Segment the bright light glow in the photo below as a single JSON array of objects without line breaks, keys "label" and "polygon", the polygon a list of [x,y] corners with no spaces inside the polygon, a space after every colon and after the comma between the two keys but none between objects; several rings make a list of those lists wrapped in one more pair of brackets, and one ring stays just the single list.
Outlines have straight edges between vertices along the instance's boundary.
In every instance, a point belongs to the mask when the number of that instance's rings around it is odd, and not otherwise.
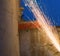
[{"label": "bright light glow", "polygon": [[[33,13],[36,19],[41,27],[49,38],[54,46],[55,46],[58,51],[60,52],[60,46],[59,41],[55,38],[59,38],[57,33],[55,31],[55,35],[54,32],[52,30],[53,28],[50,24],[47,18],[47,16],[46,18],[44,14],[43,16],[43,14],[37,4],[38,3],[34,3],[33,0],[31,0],[29,3],[28,0],[25,0],[26,3],[27,1],[27,5]],[[38,29],[39,29],[39,28],[38,27]]]}]

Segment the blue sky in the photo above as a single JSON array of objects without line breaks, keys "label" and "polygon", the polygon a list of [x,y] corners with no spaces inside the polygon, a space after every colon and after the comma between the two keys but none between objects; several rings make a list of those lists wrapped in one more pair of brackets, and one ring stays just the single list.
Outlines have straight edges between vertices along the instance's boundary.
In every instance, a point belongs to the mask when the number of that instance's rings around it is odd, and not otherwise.
[{"label": "blue sky", "polygon": [[[44,13],[53,24],[57,26],[60,26],[60,0],[37,0],[37,2],[39,6]],[[24,6],[23,0],[21,0],[21,6],[23,6],[24,7],[23,14],[22,16],[25,21],[27,21],[35,20],[34,15],[33,16],[32,12],[30,12],[29,8]],[[28,17],[29,17],[29,18],[28,19]],[[30,20],[29,19],[30,17]]]}]

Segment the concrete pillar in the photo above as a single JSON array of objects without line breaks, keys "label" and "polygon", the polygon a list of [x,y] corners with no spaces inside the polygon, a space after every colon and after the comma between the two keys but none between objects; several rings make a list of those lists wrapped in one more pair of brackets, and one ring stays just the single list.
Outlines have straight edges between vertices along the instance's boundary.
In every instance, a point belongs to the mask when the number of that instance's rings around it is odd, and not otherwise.
[{"label": "concrete pillar", "polygon": [[30,47],[31,42],[30,44],[31,39],[30,41],[31,34],[30,30],[26,31],[28,30],[20,30],[20,46],[21,56],[31,56]]},{"label": "concrete pillar", "polygon": [[17,8],[16,2],[19,0],[0,0],[0,56],[19,56],[19,43],[18,30],[18,24],[17,17],[18,19],[17,14],[17,10],[16,12]]}]

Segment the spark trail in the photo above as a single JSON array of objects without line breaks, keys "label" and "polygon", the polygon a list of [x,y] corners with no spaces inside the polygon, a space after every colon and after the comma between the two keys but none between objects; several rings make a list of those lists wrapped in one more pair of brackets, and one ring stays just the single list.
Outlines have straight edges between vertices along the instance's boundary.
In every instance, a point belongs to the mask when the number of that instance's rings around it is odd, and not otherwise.
[{"label": "spark trail", "polygon": [[[30,10],[31,10],[39,24],[48,37],[53,45],[54,45],[56,49],[60,52],[60,48],[59,39],[58,40],[59,37],[56,31],[52,25],[51,27],[49,20],[47,18],[42,12],[38,6],[36,0],[34,4],[33,0],[24,0],[26,6],[28,6]],[[38,28],[39,30],[39,27]]]}]

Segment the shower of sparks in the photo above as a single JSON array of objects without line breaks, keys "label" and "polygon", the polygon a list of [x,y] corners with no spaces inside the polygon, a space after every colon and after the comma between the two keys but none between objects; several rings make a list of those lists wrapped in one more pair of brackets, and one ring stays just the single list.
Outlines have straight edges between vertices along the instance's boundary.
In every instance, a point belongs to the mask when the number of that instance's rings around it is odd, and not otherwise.
[{"label": "shower of sparks", "polygon": [[[35,2],[32,0],[24,0],[25,4],[25,6],[28,6],[30,10],[31,10],[35,17],[42,29],[46,34],[51,41],[51,42],[56,48],[60,53],[60,49],[59,38],[58,40],[59,37],[56,31],[53,26],[51,26],[49,21],[45,15],[43,14],[38,6],[36,0]],[[39,31],[39,26],[38,29]]]}]

